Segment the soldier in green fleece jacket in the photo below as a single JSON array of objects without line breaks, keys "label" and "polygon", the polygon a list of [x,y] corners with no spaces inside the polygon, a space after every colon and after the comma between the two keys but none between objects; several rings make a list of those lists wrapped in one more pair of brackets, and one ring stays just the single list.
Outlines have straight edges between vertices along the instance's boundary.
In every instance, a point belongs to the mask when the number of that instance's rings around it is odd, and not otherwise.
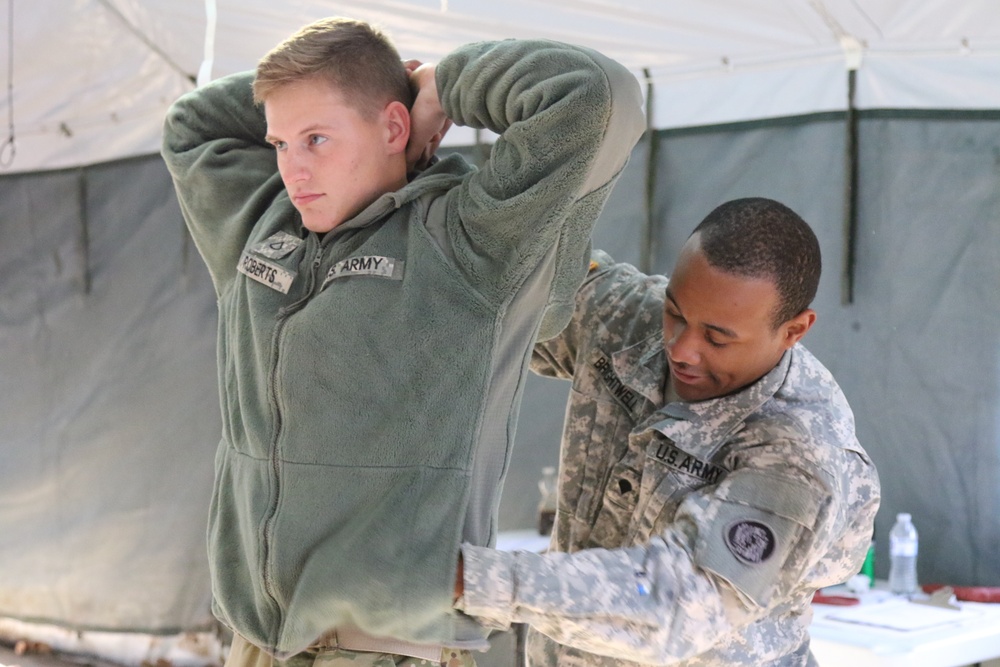
[{"label": "soldier in green fleece jacket", "polygon": [[[486,648],[486,630],[451,606],[459,544],[490,545],[497,532],[497,508],[533,342],[559,332],[571,316],[575,290],[586,274],[592,227],[645,124],[637,81],[623,67],[591,50],[547,41],[507,41],[471,44],[409,73],[387,38],[364,23],[330,18],[308,26],[266,55],[255,72],[226,77],[178,99],[166,118],[163,154],[173,177],[183,215],[214,281],[219,307],[218,368],[223,424],[208,533],[215,615],[236,633],[229,663],[268,665],[274,660],[350,659],[354,665],[467,659],[467,650]],[[476,171],[458,156],[427,160],[450,122],[499,133],[486,166]]]}]

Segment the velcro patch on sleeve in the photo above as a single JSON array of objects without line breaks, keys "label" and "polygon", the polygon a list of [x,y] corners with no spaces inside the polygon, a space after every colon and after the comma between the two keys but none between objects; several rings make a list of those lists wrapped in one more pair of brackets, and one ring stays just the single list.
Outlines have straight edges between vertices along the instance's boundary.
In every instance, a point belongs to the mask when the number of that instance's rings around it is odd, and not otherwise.
[{"label": "velcro patch on sleeve", "polygon": [[757,605],[766,606],[778,585],[787,577],[798,577],[799,573],[786,571],[785,565],[803,530],[812,529],[821,504],[815,489],[789,478],[751,470],[739,470],[721,484],[717,498],[714,518],[701,530],[695,549],[695,561],[701,567],[721,577]]},{"label": "velcro patch on sleeve", "polygon": [[303,244],[303,240],[284,231],[280,231],[263,241],[252,246],[250,250],[257,254],[273,259],[281,259],[288,255]]}]

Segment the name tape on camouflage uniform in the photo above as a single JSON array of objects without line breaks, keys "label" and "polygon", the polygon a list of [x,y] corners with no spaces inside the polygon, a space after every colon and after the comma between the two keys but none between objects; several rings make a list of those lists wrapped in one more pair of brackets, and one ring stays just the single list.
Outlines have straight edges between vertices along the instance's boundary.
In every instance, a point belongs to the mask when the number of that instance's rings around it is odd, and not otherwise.
[{"label": "name tape on camouflage uniform", "polygon": [[648,456],[659,461],[675,471],[699,479],[708,483],[718,483],[728,470],[724,468],[706,461],[702,461],[678,448],[670,440],[661,440],[652,442],[647,451]]},{"label": "name tape on camouflage uniform", "polygon": [[605,386],[615,399],[631,413],[639,406],[640,395],[622,382],[614,371],[612,360],[599,349],[595,349],[592,355],[591,364],[600,376]]},{"label": "name tape on camouflage uniform", "polygon": [[332,267],[327,274],[322,287],[324,287],[333,280],[346,277],[359,275],[383,277],[395,280],[402,280],[405,261],[383,256],[362,256],[349,258],[339,262]]},{"label": "name tape on camouflage uniform", "polygon": [[239,272],[260,283],[284,294],[288,293],[296,274],[274,263],[253,255],[248,252],[244,252],[237,266]]},{"label": "name tape on camouflage uniform", "polygon": [[762,563],[770,558],[775,551],[776,539],[774,531],[768,526],[760,521],[746,520],[739,520],[731,524],[726,528],[724,540],[727,547],[739,561],[752,565]]},{"label": "name tape on camouflage uniform", "polygon": [[250,250],[255,253],[273,259],[280,259],[286,256],[292,252],[302,244],[303,240],[286,232],[281,231],[261,242],[251,246]]}]

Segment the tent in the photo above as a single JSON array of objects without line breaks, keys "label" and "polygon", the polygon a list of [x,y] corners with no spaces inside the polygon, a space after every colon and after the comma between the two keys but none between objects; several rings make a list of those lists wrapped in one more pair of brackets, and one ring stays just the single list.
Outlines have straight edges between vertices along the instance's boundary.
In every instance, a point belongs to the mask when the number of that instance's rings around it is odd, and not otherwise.
[{"label": "tent", "polygon": [[[650,130],[638,147],[595,232],[595,245],[646,270],[667,273],[688,231],[719,202],[759,194],[784,201],[814,225],[823,247],[825,270],[816,304],[821,319],[804,342],[836,374],[856,412],[859,436],[880,469],[884,497],[877,524],[877,575],[887,576],[887,535],[896,511],[911,511],[921,536],[919,575],[924,582],[1000,585],[1000,348],[1000,6],[992,0],[519,0],[221,1],[160,0],[85,0],[6,4],[0,12],[0,121],[0,548],[0,616],[73,628],[164,633],[211,627],[203,532],[219,424],[214,366],[215,306],[210,283],[185,229],[158,149],[161,120],[171,101],[201,81],[251,67],[268,48],[309,20],[338,13],[384,26],[405,56],[432,62],[461,42],[508,37],[545,37],[593,46],[629,66],[646,90]],[[501,529],[532,527],[540,468],[556,462],[566,386],[533,378],[528,387],[501,510]],[[443,150],[461,150],[474,162],[488,148],[489,138],[456,127]]]},{"label": "tent", "polygon": [[[592,46],[628,65],[657,91],[650,121],[657,129],[687,127],[845,110],[848,100],[848,71],[858,72],[854,100],[857,109],[912,109],[983,110],[1000,108],[998,49],[1000,45],[1000,20],[995,5],[984,0],[880,0],[863,4],[846,0],[720,0],[664,3],[657,0],[517,0],[502,3],[462,0],[299,1],[294,3],[145,0],[58,0],[42,10],[10,3],[3,31],[12,47],[13,95],[7,98],[4,111],[12,106],[18,130],[17,156],[7,170],[30,171],[79,166],[157,151],[160,121],[169,103],[196,82],[252,67],[264,52],[296,28],[322,15],[346,15],[374,22],[388,29],[404,57],[433,61],[463,42],[508,37],[544,37]],[[465,134],[451,141],[469,141]]]}]

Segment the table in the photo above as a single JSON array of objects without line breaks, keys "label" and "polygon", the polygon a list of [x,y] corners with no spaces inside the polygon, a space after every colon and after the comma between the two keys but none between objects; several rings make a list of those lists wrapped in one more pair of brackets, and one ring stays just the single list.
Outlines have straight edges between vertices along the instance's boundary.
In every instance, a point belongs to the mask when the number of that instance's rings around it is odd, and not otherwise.
[{"label": "table", "polygon": [[525,530],[519,530],[501,531],[498,535],[495,546],[495,548],[501,551],[531,551],[539,554],[548,548],[550,541],[549,535],[539,535],[536,529],[527,529]]},{"label": "table", "polygon": [[[821,667],[959,667],[1000,659],[1000,604],[959,603],[959,611],[928,607],[891,595],[885,588],[884,582],[879,582],[875,590],[861,596],[861,604],[853,607],[813,604],[814,617],[810,629],[812,651]],[[837,594],[846,593],[846,588],[836,587],[823,592]]]}]

